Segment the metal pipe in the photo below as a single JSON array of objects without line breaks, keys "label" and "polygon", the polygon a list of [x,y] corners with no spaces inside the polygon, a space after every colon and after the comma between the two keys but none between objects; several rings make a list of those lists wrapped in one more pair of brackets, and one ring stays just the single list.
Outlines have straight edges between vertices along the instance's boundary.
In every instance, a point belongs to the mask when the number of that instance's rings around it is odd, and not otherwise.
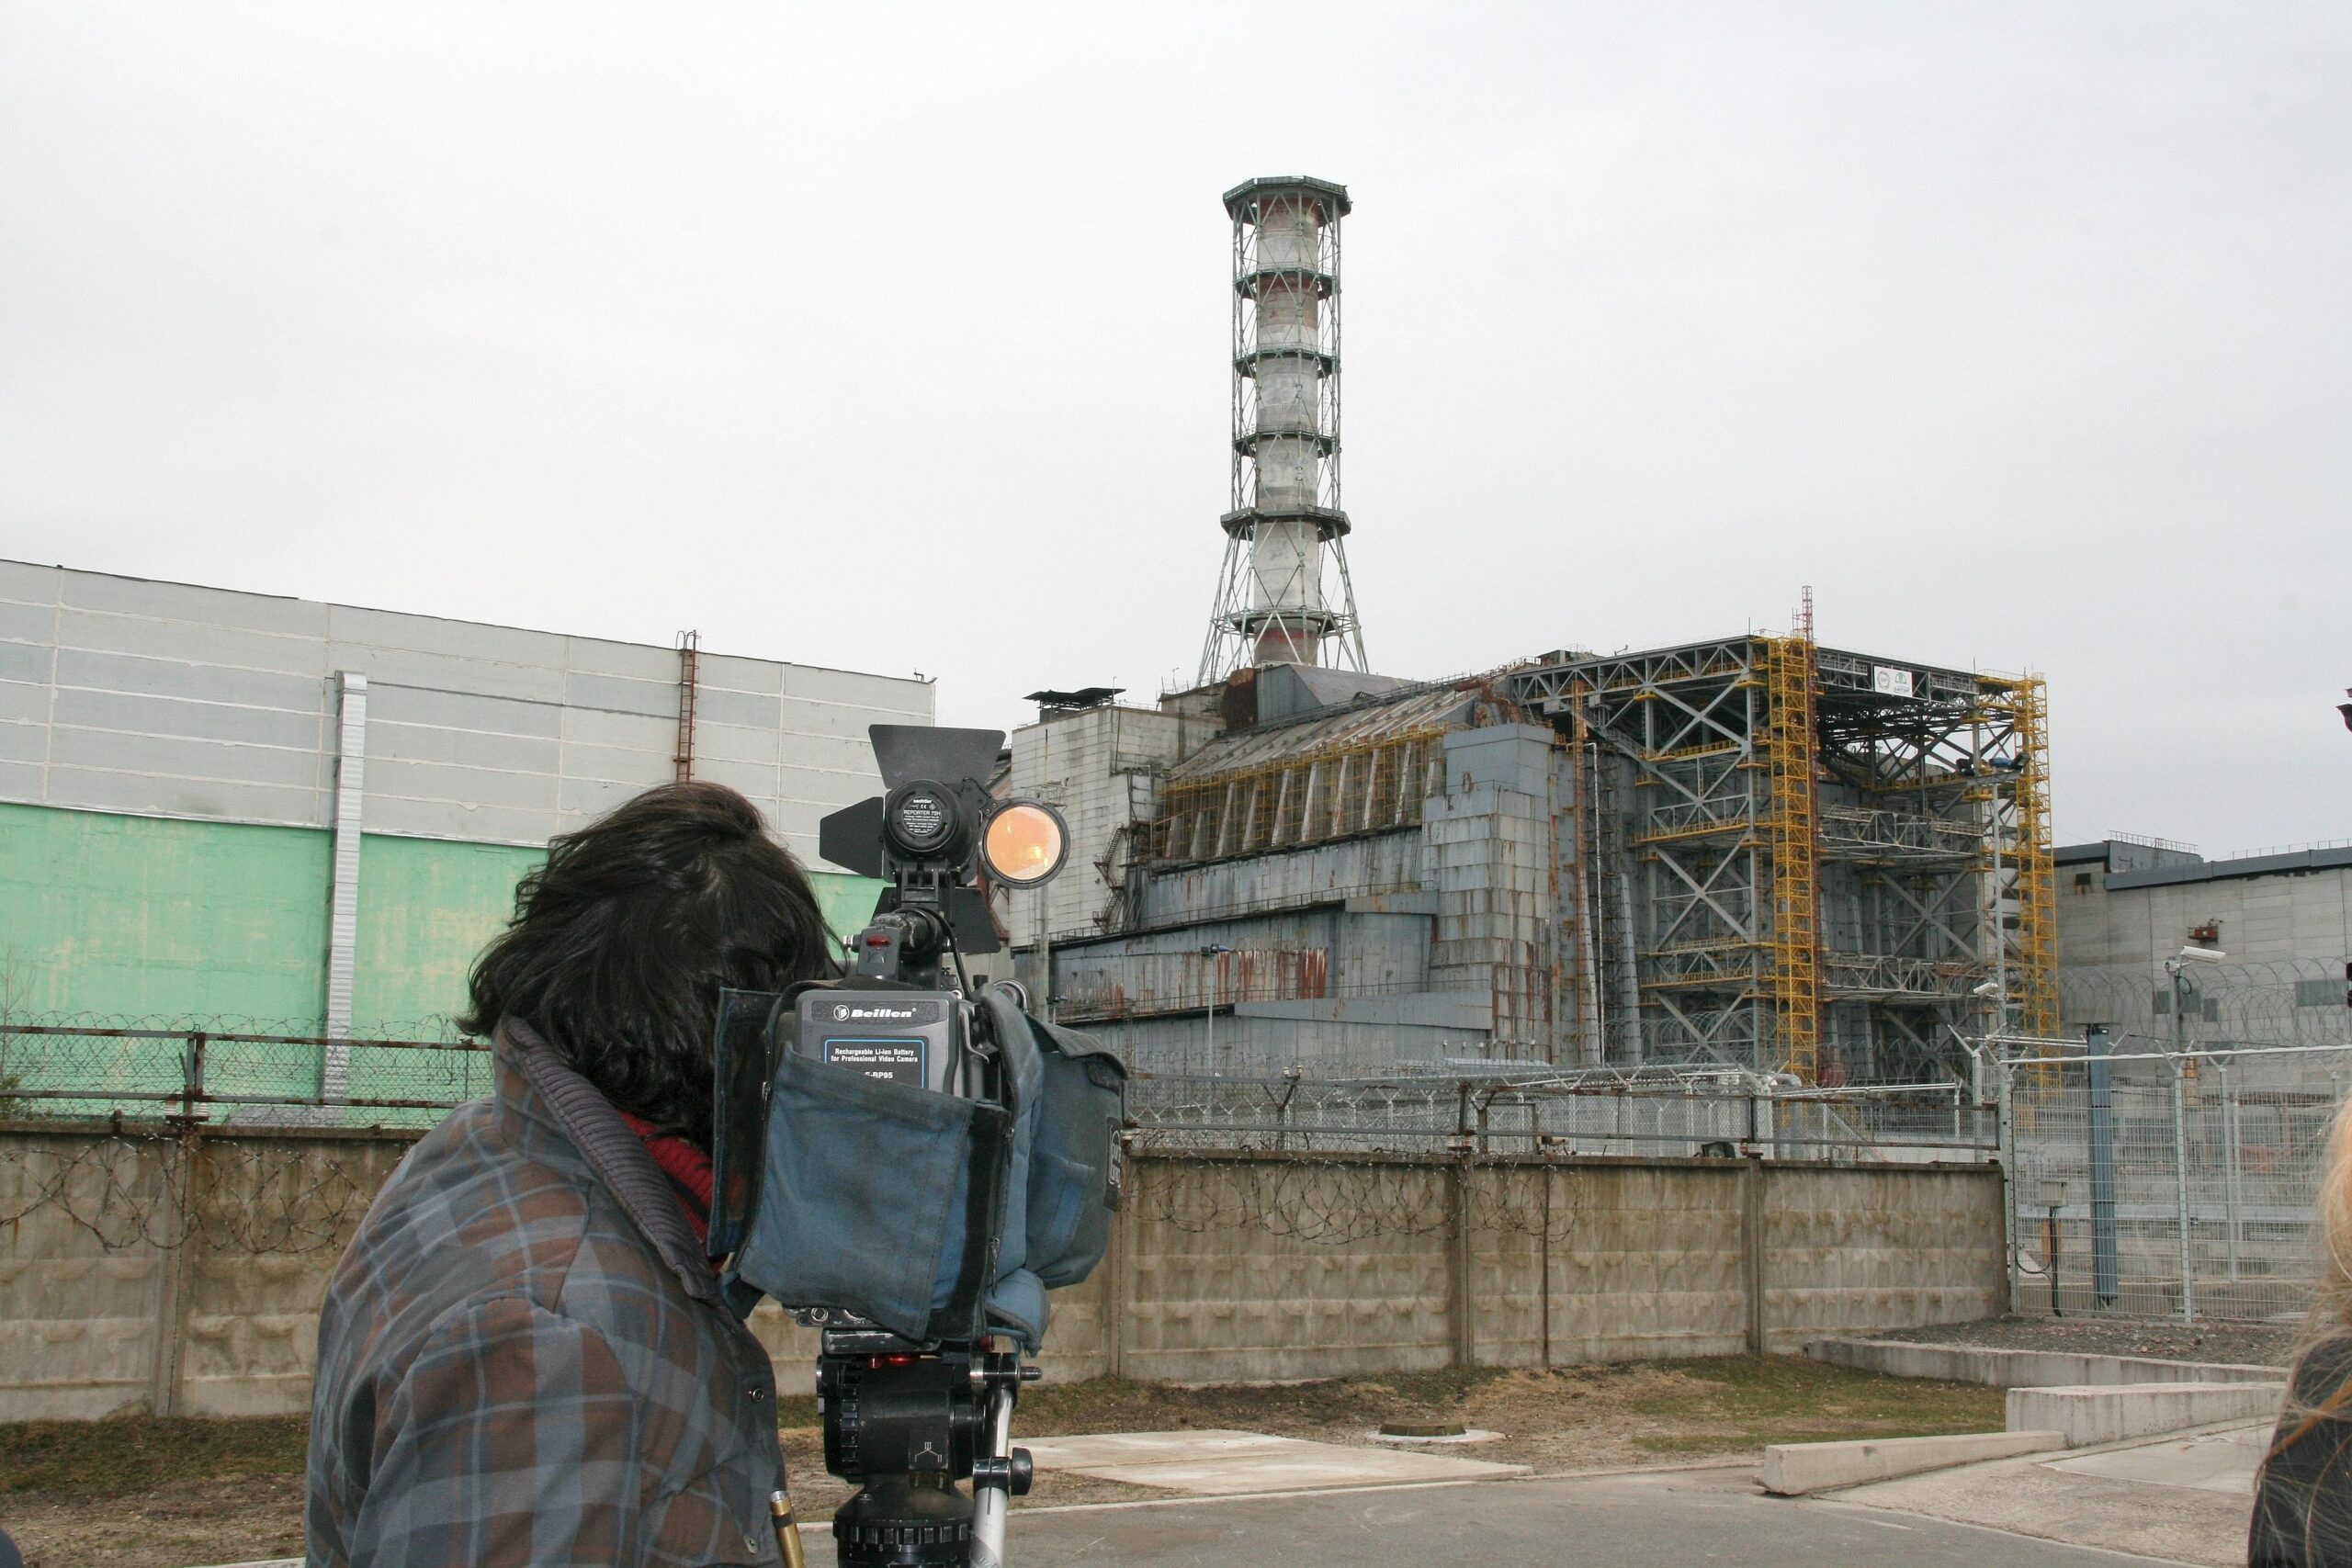
[{"label": "metal pipe", "polygon": [[368,681],[364,673],[340,670],[335,676],[338,745],[334,761],[327,968],[322,1032],[332,1042],[321,1057],[319,1098],[324,1106],[345,1101],[349,1095],[357,921],[359,915],[362,838],[364,822]]}]

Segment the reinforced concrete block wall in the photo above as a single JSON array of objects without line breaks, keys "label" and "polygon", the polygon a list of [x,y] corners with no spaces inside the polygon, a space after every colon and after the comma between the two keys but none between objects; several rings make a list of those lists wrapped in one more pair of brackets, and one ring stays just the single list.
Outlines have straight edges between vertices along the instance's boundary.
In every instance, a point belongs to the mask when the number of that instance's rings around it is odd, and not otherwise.
[{"label": "reinforced concrete block wall", "polygon": [[[1043,1363],[1049,1376],[1201,1381],[1320,1377],[1476,1364],[1519,1367],[1800,1348],[1811,1337],[1984,1317],[2002,1304],[1999,1174],[1990,1167],[1847,1168],[1741,1161],[1494,1160],[1184,1154],[1135,1156],[1111,1256],[1085,1284],[1058,1293]],[[318,1307],[335,1260],[411,1134],[301,1129],[181,1137],[23,1122],[0,1124],[0,1420],[91,1418],[137,1409],[206,1416],[292,1413],[307,1408]],[[787,1387],[808,1387],[814,1340],[767,1306],[753,1317]]]}]

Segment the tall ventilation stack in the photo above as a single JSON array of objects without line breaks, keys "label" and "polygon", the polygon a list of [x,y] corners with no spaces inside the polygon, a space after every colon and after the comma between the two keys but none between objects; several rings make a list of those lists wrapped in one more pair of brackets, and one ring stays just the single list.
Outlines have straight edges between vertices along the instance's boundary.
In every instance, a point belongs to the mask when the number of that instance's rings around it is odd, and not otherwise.
[{"label": "tall ventilation stack", "polygon": [[1199,673],[1202,685],[1222,680],[1242,666],[1285,663],[1367,670],[1343,547],[1350,525],[1340,497],[1340,223],[1351,208],[1345,186],[1304,175],[1252,179],[1226,193],[1223,200],[1233,226],[1232,506],[1220,521],[1228,541]]}]

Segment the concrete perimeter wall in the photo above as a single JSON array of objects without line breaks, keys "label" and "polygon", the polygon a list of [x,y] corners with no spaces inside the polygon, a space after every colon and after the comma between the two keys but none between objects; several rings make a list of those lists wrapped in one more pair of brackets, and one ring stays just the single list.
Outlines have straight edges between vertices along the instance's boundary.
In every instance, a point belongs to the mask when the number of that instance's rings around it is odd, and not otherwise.
[{"label": "concrete perimeter wall", "polygon": [[[1999,1175],[1990,1168],[1851,1168],[1725,1161],[1460,1162],[1404,1156],[1238,1155],[1136,1155],[1112,1256],[1086,1284],[1059,1293],[1043,1364],[1057,1380],[1105,1375],[1190,1382],[1332,1376],[1473,1364],[1512,1366],[1794,1349],[1818,1336],[1980,1318],[2000,1310],[2002,1283]],[[324,1280],[371,1197],[408,1145],[406,1134],[294,1129],[185,1139],[38,1123],[0,1123],[0,1420],[87,1418],[140,1409],[209,1416],[305,1410]],[[805,1386],[814,1343],[769,1307],[754,1316],[787,1387]]]}]

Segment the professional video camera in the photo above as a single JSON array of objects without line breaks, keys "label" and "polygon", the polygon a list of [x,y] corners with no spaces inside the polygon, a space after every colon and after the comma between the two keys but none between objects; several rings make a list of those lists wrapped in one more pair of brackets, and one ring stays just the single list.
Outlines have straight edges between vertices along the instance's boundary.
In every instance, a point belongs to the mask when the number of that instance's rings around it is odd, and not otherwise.
[{"label": "professional video camera", "polygon": [[1046,1288],[1083,1280],[1104,1253],[1117,1201],[1117,1133],[1124,1117],[1125,1067],[1085,1038],[1027,1015],[1018,985],[975,985],[964,961],[1001,948],[978,877],[1021,888],[1042,886],[1067,859],[1067,828],[1050,806],[990,798],[986,784],[1004,739],[999,732],[876,725],[870,733],[888,794],[831,815],[820,826],[825,859],[886,883],[871,923],[854,938],[847,975],[780,993],[725,992],[720,1011],[710,1250],[739,1308],[766,1293],[822,1334],[817,1377],[828,1470],[862,1488],[837,1511],[832,1527],[842,1568],[998,1567],[1010,1497],[1029,1490],[1030,1456],[1009,1444],[1012,1410],[1046,1324]]}]

